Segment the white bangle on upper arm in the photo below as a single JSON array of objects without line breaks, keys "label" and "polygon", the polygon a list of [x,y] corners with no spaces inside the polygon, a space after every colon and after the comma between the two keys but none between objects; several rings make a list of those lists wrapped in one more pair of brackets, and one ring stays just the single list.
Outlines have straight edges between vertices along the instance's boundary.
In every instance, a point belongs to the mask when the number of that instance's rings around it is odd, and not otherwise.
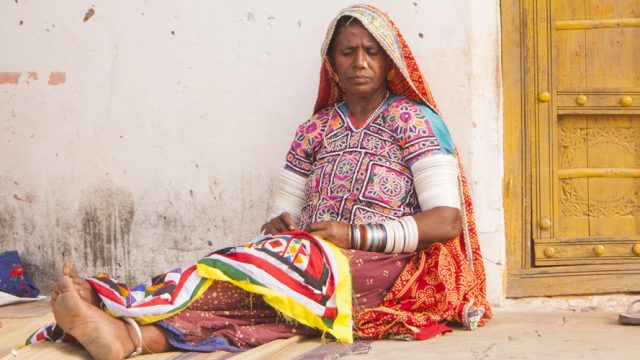
[{"label": "white bangle on upper arm", "polygon": [[451,207],[461,209],[461,205],[458,181],[458,177],[459,173],[457,159],[452,155],[439,155],[428,156],[416,161],[411,167],[414,179],[414,185],[420,206],[423,211],[442,206]]},{"label": "white bangle on upper arm", "polygon": [[270,216],[272,218],[279,215],[283,212],[287,212],[292,215],[294,223],[299,225],[301,216],[301,210],[305,203],[305,186],[308,179],[283,168],[280,175],[278,189],[274,201],[272,210]]}]

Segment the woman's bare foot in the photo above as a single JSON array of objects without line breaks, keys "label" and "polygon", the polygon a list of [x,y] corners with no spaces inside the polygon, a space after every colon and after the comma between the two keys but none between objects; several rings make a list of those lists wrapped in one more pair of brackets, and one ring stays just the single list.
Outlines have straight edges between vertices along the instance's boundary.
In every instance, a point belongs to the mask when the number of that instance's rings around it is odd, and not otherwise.
[{"label": "woman's bare foot", "polygon": [[[91,285],[77,273],[71,262],[65,261],[63,265],[63,276],[69,277],[76,288],[80,297],[87,302],[97,307],[99,307],[101,300]],[[51,306],[53,307],[60,292],[58,282],[54,284],[51,292],[50,299]]]},{"label": "woman's bare foot", "polygon": [[56,283],[57,295],[54,302],[52,298],[54,316],[58,325],[68,333],[75,337],[95,359],[123,359],[134,351],[135,345],[133,340],[135,336],[130,325],[110,316],[81,298],[73,281],[69,276],[64,276]]},{"label": "woman's bare foot", "polygon": [[78,274],[71,262],[65,260],[63,267],[63,275],[70,277],[76,288],[79,294],[82,299],[97,307],[99,306],[101,301],[95,290],[93,288],[87,281]]}]

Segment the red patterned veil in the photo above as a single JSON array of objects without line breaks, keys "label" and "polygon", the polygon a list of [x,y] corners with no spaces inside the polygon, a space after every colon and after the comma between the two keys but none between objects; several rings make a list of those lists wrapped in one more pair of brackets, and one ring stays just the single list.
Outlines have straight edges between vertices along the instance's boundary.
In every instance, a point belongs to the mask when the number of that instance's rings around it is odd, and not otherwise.
[{"label": "red patterned veil", "polygon": [[[408,264],[380,306],[366,310],[356,315],[354,324],[356,333],[364,338],[377,338],[398,337],[414,339],[424,339],[449,330],[442,322],[457,322],[470,329],[483,324],[484,318],[491,318],[491,309],[486,297],[486,277],[478,240],[472,203],[467,180],[458,155],[459,173],[459,187],[462,200],[463,229],[457,238],[444,243],[436,243],[427,250],[419,252]],[[322,60],[319,89],[314,112],[342,100],[344,95],[334,78],[327,51],[339,19],[346,16],[356,19],[371,33],[395,64],[388,78],[389,91],[427,105],[439,115],[438,109],[430,89],[408,45],[393,22],[385,13],[370,5],[354,5],[340,11],[329,27],[321,50]]]}]

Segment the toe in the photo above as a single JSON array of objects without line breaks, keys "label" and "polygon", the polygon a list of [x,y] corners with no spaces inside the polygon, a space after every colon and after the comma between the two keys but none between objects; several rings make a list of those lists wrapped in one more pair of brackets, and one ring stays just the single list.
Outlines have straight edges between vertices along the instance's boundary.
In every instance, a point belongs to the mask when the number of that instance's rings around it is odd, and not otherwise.
[{"label": "toe", "polygon": [[68,276],[72,276],[74,272],[73,266],[71,262],[69,261],[64,261],[63,266],[63,275]]},{"label": "toe", "polygon": [[59,293],[60,292],[58,283],[54,283],[54,284],[52,287],[50,295],[50,300],[52,304],[54,303],[56,298],[58,297]]}]

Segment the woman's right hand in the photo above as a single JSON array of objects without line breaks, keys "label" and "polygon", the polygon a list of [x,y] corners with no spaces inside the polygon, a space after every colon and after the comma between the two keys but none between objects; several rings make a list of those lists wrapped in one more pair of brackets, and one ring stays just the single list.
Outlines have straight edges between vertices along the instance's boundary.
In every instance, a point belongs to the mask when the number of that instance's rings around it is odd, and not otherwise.
[{"label": "woman's right hand", "polygon": [[273,218],[266,223],[261,227],[261,232],[264,234],[269,234],[273,235],[279,233],[289,231],[298,230],[297,226],[294,222],[291,214],[287,212],[284,212],[279,215]]}]

